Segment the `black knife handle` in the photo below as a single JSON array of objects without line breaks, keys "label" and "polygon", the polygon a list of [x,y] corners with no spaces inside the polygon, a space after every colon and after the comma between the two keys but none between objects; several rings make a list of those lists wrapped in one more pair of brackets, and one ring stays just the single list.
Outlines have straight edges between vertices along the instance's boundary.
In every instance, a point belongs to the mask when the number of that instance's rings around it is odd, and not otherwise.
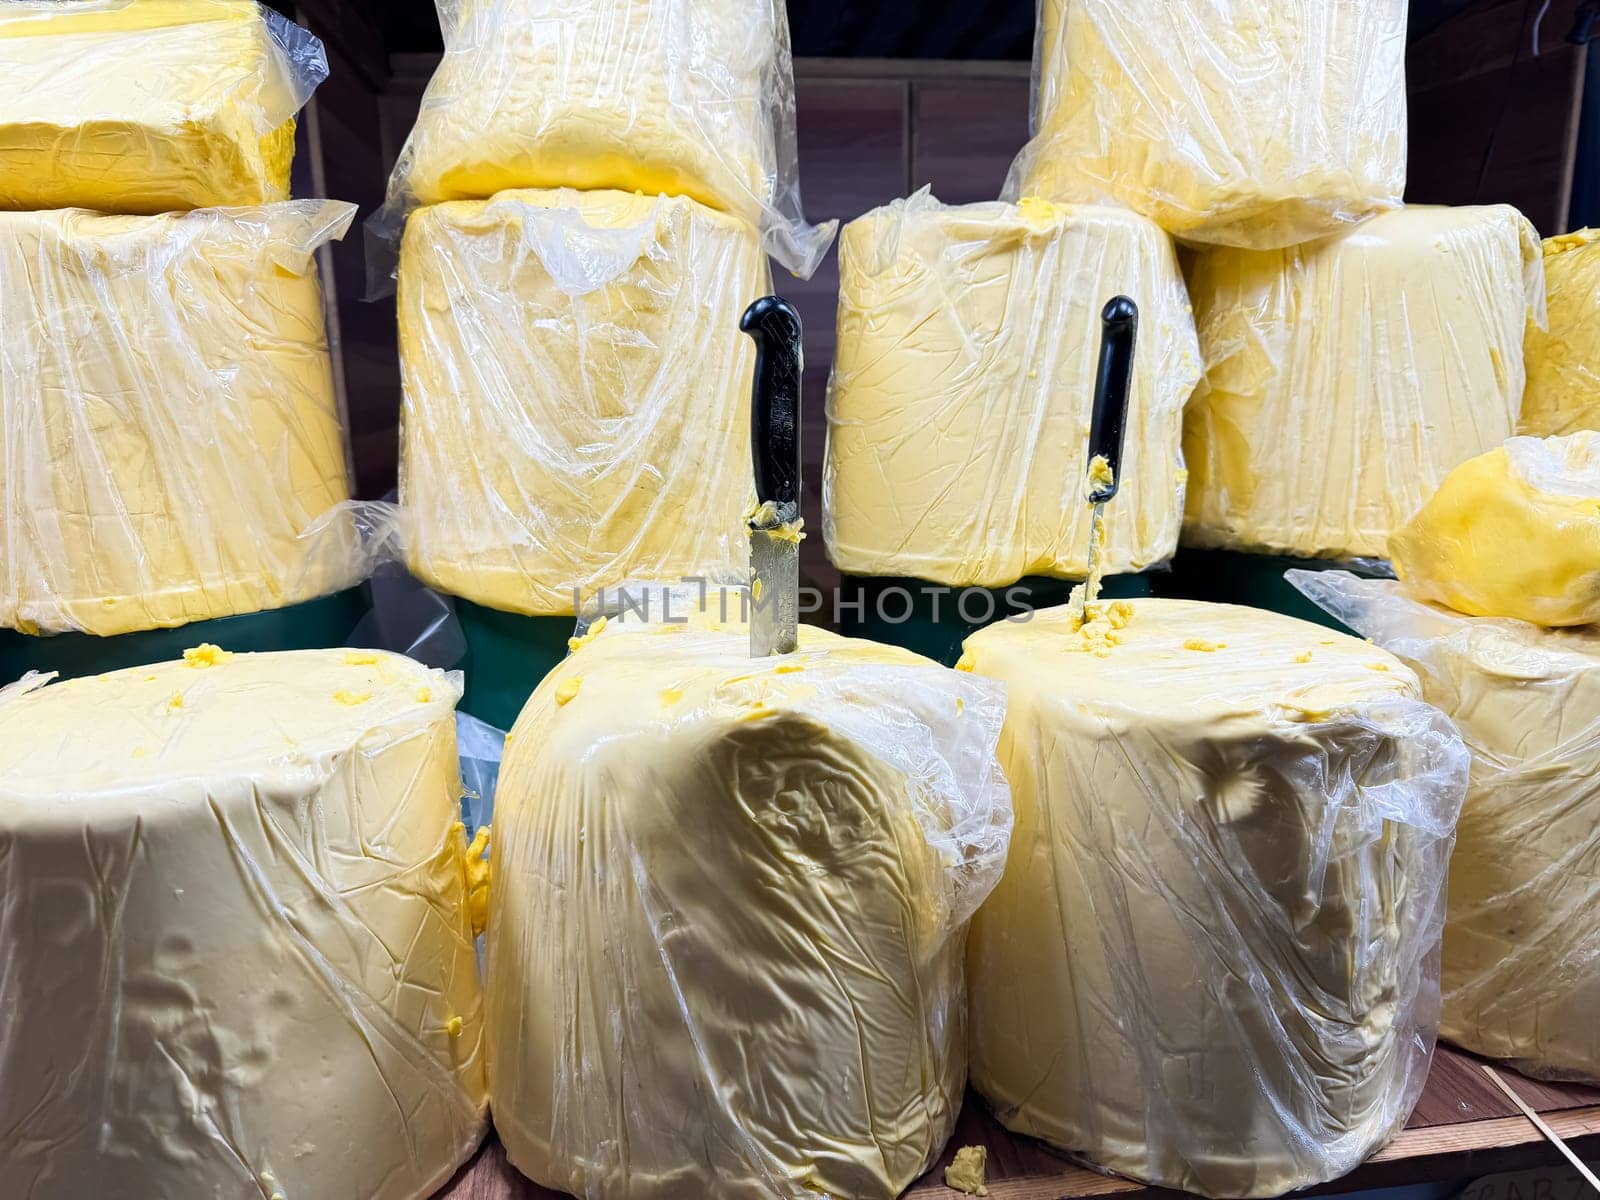
[{"label": "black knife handle", "polygon": [[801,486],[800,442],[803,357],[801,320],[795,309],[779,296],[767,296],[752,303],[743,316],[739,327],[756,342],[757,356],[752,402],[752,450],[758,503],[774,503],[778,508],[799,507]]},{"label": "black knife handle", "polygon": [[1113,482],[1091,487],[1090,503],[1105,503],[1116,495],[1122,481],[1122,456],[1137,335],[1138,311],[1134,301],[1125,296],[1117,296],[1105,305],[1102,315],[1102,338],[1093,405],[1088,457],[1091,464],[1098,457],[1105,457],[1113,473]]}]

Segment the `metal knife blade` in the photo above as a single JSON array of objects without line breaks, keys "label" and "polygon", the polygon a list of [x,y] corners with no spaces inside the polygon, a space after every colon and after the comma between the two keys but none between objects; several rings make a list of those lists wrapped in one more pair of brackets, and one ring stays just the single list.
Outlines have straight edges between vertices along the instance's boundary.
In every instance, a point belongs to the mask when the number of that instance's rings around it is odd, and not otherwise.
[{"label": "metal knife blade", "polygon": [[751,564],[749,626],[752,657],[761,658],[792,653],[798,648],[799,546],[803,536],[801,525],[800,408],[803,361],[801,320],[792,306],[777,296],[768,296],[753,303],[741,319],[741,329],[756,343],[757,357],[752,400],[752,451],[758,505],[749,520]]}]

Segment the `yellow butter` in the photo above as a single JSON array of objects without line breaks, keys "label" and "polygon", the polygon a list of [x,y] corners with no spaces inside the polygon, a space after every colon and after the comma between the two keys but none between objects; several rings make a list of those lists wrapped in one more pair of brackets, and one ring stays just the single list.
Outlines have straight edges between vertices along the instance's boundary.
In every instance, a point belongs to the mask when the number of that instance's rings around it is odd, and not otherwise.
[{"label": "yellow butter", "polygon": [[[897,1197],[941,1154],[962,1104],[965,1052],[959,930],[998,870],[995,830],[1005,808],[992,748],[999,731],[999,689],[897,650],[800,627],[799,673],[777,673],[748,658],[748,627],[712,612],[670,638],[634,621],[615,621],[546,679],[519,718],[498,783],[489,930],[491,1051],[496,1123],[512,1164],[540,1184],[598,1200],[784,1196]],[[623,1144],[626,1156],[595,1156],[594,1146]],[[582,675],[582,691],[561,705],[568,681]],[[959,824],[959,845],[936,835]]]},{"label": "yellow butter", "polygon": [[1525,324],[1543,305],[1537,236],[1513,208],[1412,207],[1380,216],[1344,236],[1283,251],[1210,250],[1196,254],[1190,279],[1206,374],[1186,415],[1185,452],[1190,472],[1184,539],[1188,545],[1314,557],[1383,556],[1391,532],[1410,518],[1454,466],[1499,444],[1515,432],[1524,381],[1522,348]]},{"label": "yellow butter", "polygon": [[207,210],[161,217],[103,217],[76,209],[0,216],[0,409],[7,465],[0,477],[0,627],[113,635],[299,603],[350,585],[357,570],[343,543],[300,538],[301,533],[350,494],[313,251],[350,222],[355,207],[324,200],[244,210]]},{"label": "yellow butter", "polygon": [[1545,626],[1575,626],[1600,621],[1600,433],[1587,432],[1551,439],[1517,438],[1452,470],[1426,505],[1389,540],[1395,570],[1409,593],[1469,615],[1512,617]]},{"label": "yellow butter", "polygon": [[[429,1197],[475,1150],[487,1127],[482,1006],[457,818],[459,789],[453,710],[459,692],[443,674],[390,654],[376,667],[351,668],[332,650],[229,657],[200,672],[181,661],[53,685],[0,703],[0,843],[8,848],[0,925],[0,960],[29,970],[0,973],[0,1007],[9,1033],[0,1047],[0,1124],[26,1149],[0,1155],[0,1195],[103,1196],[113,1200],[202,1195]],[[374,697],[355,710],[330,698],[355,673]],[[186,702],[153,732],[149,715],[179,686]],[[423,710],[412,699],[424,683],[440,698]]]},{"label": "yellow butter", "polygon": [[459,202],[418,211],[408,224],[399,273],[400,345],[405,392],[400,490],[411,530],[408,559],[414,574],[434,586],[492,608],[538,615],[572,615],[575,595],[632,582],[676,583],[687,576],[740,573],[749,559],[744,515],[754,504],[748,421],[755,349],[738,324],[747,305],[769,289],[766,263],[754,231],[693,201],[608,192],[508,192],[487,203]]},{"label": "yellow butter", "polygon": [[295,114],[327,70],[319,42],[284,19],[247,0],[114,0],[66,5],[19,0],[0,6],[0,208],[23,210],[79,206],[110,212],[149,214],[219,205],[255,205],[288,199]]},{"label": "yellow butter", "polygon": [[[1417,737],[1415,722],[1444,723],[1419,701],[1419,681],[1397,660],[1388,674],[1368,672],[1375,648],[1355,638],[1337,638],[1310,669],[1287,660],[1321,630],[1303,622],[1251,609],[1168,600],[1132,600],[1109,656],[1061,652],[1078,634],[1071,607],[1039,611],[1026,623],[1001,622],[968,638],[963,649],[973,671],[1005,683],[1009,703],[1001,751],[1017,814],[1006,871],[968,938],[974,1085],[1008,1127],[1075,1151],[1122,1175],[1213,1196],[1271,1196],[1344,1174],[1404,1124],[1428,1066],[1413,1040],[1430,1034],[1424,961],[1435,947],[1448,841],[1406,822],[1449,806],[1407,797],[1425,785],[1416,747],[1430,738],[1448,742],[1457,756],[1455,805],[1465,784],[1465,754],[1442,728]],[[1214,649],[1203,655],[1183,649],[1198,637]]]},{"label": "yellow butter", "polygon": [[964,1194],[983,1197],[989,1194],[985,1181],[988,1151],[986,1146],[967,1146],[959,1148],[951,1165],[945,1169],[944,1178],[947,1187]]},{"label": "yellow butter", "polygon": [[828,406],[829,432],[824,482],[824,534],[832,560],[842,571],[869,576],[909,576],[954,586],[1006,586],[1029,574],[1081,579],[1088,567],[1090,512],[1085,499],[1087,451],[1104,303],[1119,293],[1131,296],[1141,308],[1124,462],[1125,487],[1106,513],[1108,532],[1100,565],[1109,573],[1137,570],[1169,558],[1176,546],[1182,507],[1181,412],[1200,374],[1191,312],[1169,239],[1143,218],[1117,210],[1036,205],[1033,211],[996,203],[944,206],[925,193],[874,211],[847,226],[842,237],[838,345]]},{"label": "yellow butter", "polygon": [[1520,432],[1536,437],[1600,429],[1600,230],[1588,229],[1544,240],[1543,248],[1548,308],[1548,329],[1530,326],[1526,340],[1527,387],[1522,410]]},{"label": "yellow butter", "polygon": [[1223,10],[1210,0],[1042,0],[1039,34],[1038,135],[1013,169],[1013,194],[1129,207],[1189,241],[1272,249],[1327,235],[1400,203],[1405,181],[1407,129],[1405,71],[1406,0],[1289,4],[1279,0],[1232,0]]}]

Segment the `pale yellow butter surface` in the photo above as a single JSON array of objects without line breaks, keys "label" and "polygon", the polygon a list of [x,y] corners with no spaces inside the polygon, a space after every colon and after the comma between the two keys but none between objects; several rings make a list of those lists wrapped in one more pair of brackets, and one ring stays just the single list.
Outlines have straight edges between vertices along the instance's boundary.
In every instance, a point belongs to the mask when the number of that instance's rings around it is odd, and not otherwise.
[{"label": "pale yellow butter surface", "polygon": [[1529,327],[1526,342],[1527,385],[1522,412],[1521,432],[1536,437],[1600,429],[1600,230],[1587,229],[1545,240],[1543,247],[1548,309],[1548,328]]}]

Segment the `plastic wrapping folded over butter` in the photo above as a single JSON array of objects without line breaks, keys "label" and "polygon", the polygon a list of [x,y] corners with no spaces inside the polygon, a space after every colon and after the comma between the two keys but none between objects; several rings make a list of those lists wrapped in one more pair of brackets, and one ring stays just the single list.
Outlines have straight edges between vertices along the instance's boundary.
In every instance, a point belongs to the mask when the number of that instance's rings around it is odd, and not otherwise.
[{"label": "plastic wrapping folded over butter", "polygon": [[32,633],[80,630],[104,636],[295,604],[350,586],[361,572],[344,539],[301,536],[349,493],[314,251],[349,227],[355,206],[324,200],[245,209],[212,209],[158,217],[101,216],[80,210],[0,214],[0,519],[0,625]]},{"label": "plastic wrapping folded over butter", "polygon": [[1413,597],[1442,604],[1468,615],[1510,617],[1546,626],[1574,626],[1600,622],[1600,433],[1587,432],[1560,438],[1517,438],[1452,470],[1428,503],[1389,540],[1395,571]]},{"label": "plastic wrapping folded over butter", "polygon": [[1356,639],[1261,610],[1167,600],[1091,604],[1085,625],[1069,605],[969,636],[961,668],[1004,682],[1009,701],[1000,754],[1013,790],[1016,824],[1004,878],[973,924],[968,963],[973,990],[973,1083],[1004,1123],[1126,1176],[1210,1196],[1269,1197],[1344,1175],[1403,1126],[1427,1076],[1438,1013],[1438,958],[1446,866],[1467,781],[1468,755],[1447,719],[1421,700],[1418,679],[1395,657]]},{"label": "plastic wrapping folded over butter", "polygon": [[966,1070],[964,927],[999,876],[1010,826],[1008,792],[994,753],[1005,702],[999,686],[944,670],[907,652],[801,627],[797,654],[753,661],[737,598],[723,624],[712,592],[711,613],[682,612],[596,625],[534,695],[509,737],[497,793],[489,942],[488,1009],[492,1105],[511,1163],[540,1183],[596,1200],[713,1196],[723,1200],[893,1200],[941,1154],[961,1106]]},{"label": "plastic wrapping folded over butter", "polygon": [[172,662],[42,687],[34,679],[0,696],[0,1042],[0,1195],[38,1200],[146,1200],[160,1196],[350,1197],[423,1200],[475,1150],[487,1126],[483,1002],[469,917],[453,716],[458,680],[394,655],[339,650],[235,656],[205,645]]},{"label": "plastic wrapping folded over butter", "polygon": [[1406,0],[1064,0],[1040,0],[1035,59],[1034,137],[1013,167],[1005,195],[1121,205],[1142,213],[1184,240],[1261,249],[1280,248],[1331,234],[1402,202],[1407,162]]},{"label": "plastic wrapping folded over butter", "polygon": [[594,590],[633,581],[675,583],[686,577],[736,578],[749,560],[744,516],[754,503],[749,410],[756,353],[738,324],[746,306],[768,290],[767,266],[754,232],[737,220],[687,199],[559,190],[504,193],[489,202],[454,202],[417,211],[410,220],[402,251],[399,297],[400,348],[405,389],[400,488],[408,563],[431,586],[494,608],[536,615],[571,615]]},{"label": "plastic wrapping folded over butter", "polygon": [[1036,201],[944,206],[925,192],[878,209],[847,226],[841,241],[838,344],[828,406],[829,434],[824,486],[824,531],[832,561],[844,571],[865,575],[917,577],[953,586],[1006,586],[1029,574],[1078,579],[1087,573],[1090,511],[1085,502],[1085,472],[1104,303],[1120,293],[1137,301],[1140,318],[1124,464],[1125,488],[1107,512],[1108,536],[1100,566],[1110,574],[1141,569],[1169,558],[1176,548],[1183,506],[1182,411],[1201,373],[1192,315],[1170,239],[1151,223],[1126,211]]},{"label": "plastic wrapping folded over butter", "polygon": [[22,210],[80,206],[115,213],[149,214],[220,205],[259,205],[288,199],[296,114],[329,71],[319,40],[277,13],[247,0],[10,0],[0,7],[0,208]]},{"label": "plastic wrapping folded over butter", "polygon": [[1449,873],[1449,911],[1444,933],[1442,1036],[1473,1052],[1510,1061],[1521,1072],[1535,1077],[1600,1082],[1600,885],[1594,864],[1600,860],[1600,630],[1549,630],[1519,620],[1466,617],[1408,597],[1399,583],[1358,579],[1341,572],[1290,572],[1291,581],[1324,609],[1408,662],[1421,676],[1426,696],[1454,719],[1472,754],[1472,777]]},{"label": "plastic wrapping folded over butter", "polygon": [[1215,249],[1196,254],[1189,277],[1206,374],[1186,414],[1185,449],[1190,474],[1184,544],[1323,558],[1385,555],[1389,535],[1415,513],[1453,467],[1500,444],[1515,433],[1525,379],[1523,345],[1527,324],[1544,320],[1543,276],[1537,234],[1516,209],[1496,207],[1411,207],[1375,218],[1351,234],[1290,250],[1265,252]]},{"label": "plastic wrapping folded over butter", "polygon": [[1529,329],[1526,344],[1527,386],[1523,402],[1521,432],[1537,437],[1600,429],[1600,230],[1588,229],[1546,240],[1543,245],[1548,307],[1548,329]]},{"label": "plastic wrapping folded over butter", "polygon": [[375,225],[382,234],[412,205],[487,198],[509,188],[570,188],[687,196],[761,228],[767,251],[797,274],[809,278],[832,240],[835,223],[812,228],[802,216],[795,135],[795,98],[784,0],[437,0],[446,49],[390,183],[390,203]]}]

